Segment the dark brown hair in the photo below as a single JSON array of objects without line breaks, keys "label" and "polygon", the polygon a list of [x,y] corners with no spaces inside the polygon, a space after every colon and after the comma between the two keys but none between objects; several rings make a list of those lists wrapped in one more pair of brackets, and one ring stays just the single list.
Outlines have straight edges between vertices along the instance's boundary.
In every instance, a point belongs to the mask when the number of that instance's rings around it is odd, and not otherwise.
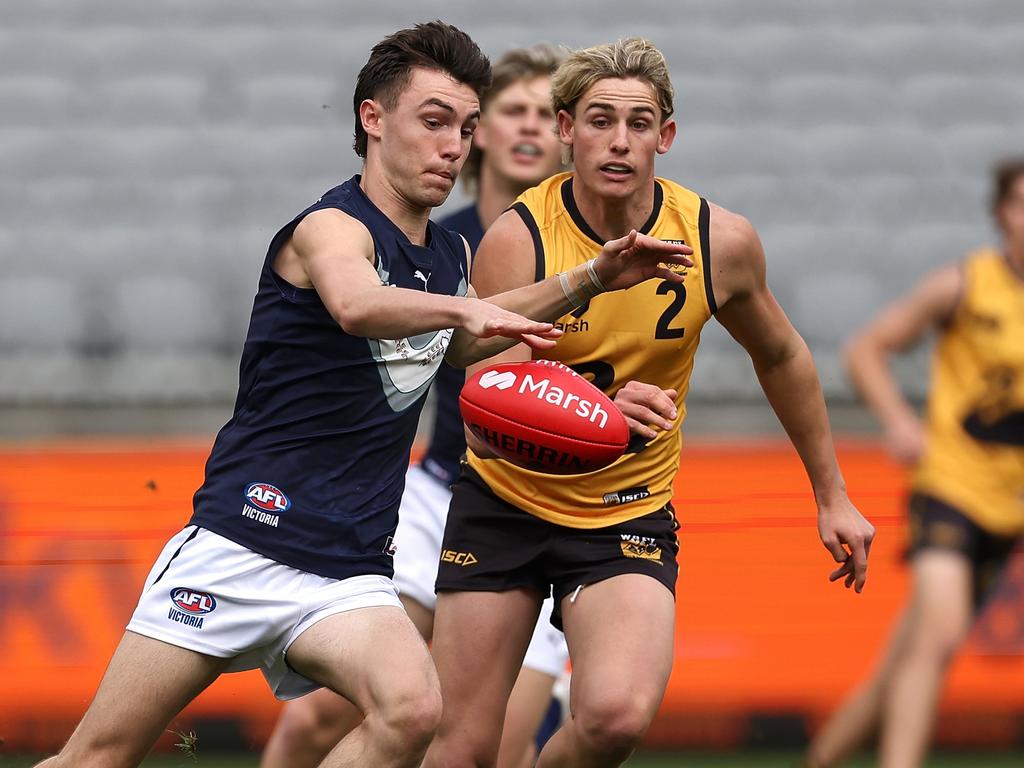
[{"label": "dark brown hair", "polygon": [[413,67],[419,67],[444,72],[454,79],[471,87],[480,98],[491,84],[491,70],[489,61],[474,41],[463,31],[441,21],[432,21],[393,33],[374,46],[366,63],[359,73],[353,99],[355,117],[354,134],[354,149],[359,156],[365,159],[367,148],[367,135],[362,126],[359,111],[361,103],[368,98],[378,100],[386,111],[393,109],[404,87],[408,84]]},{"label": "dark brown hair", "polygon": [[994,212],[1006,201],[1018,179],[1024,175],[1024,157],[1017,157],[1000,160],[993,169],[993,185],[991,203]]}]

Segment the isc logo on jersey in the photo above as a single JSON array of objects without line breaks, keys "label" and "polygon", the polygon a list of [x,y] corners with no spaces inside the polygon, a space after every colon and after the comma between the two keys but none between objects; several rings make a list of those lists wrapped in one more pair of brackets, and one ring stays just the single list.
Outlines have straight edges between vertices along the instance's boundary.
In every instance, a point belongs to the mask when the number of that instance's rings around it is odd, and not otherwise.
[{"label": "isc logo on jersey", "polygon": [[[568,393],[560,387],[555,385],[547,378],[535,378],[529,373],[522,374],[521,380],[513,371],[487,371],[479,378],[479,386],[483,389],[495,388],[502,391],[510,389],[518,384],[517,394],[532,397],[580,417],[604,429],[608,420],[608,413],[598,404],[572,393]],[[555,361],[537,360],[537,364],[551,366],[575,378],[580,376],[569,367]]]},{"label": "isc logo on jersey", "polygon": [[170,609],[167,618],[178,623],[198,629],[203,628],[204,616],[214,611],[217,606],[217,601],[211,594],[184,587],[176,587],[170,591],[170,597],[173,605]]},{"label": "isc logo on jersey", "polygon": [[273,527],[279,527],[279,513],[286,511],[291,507],[291,502],[285,494],[275,486],[267,483],[252,483],[246,489],[244,493],[247,503],[242,506],[242,516]]}]

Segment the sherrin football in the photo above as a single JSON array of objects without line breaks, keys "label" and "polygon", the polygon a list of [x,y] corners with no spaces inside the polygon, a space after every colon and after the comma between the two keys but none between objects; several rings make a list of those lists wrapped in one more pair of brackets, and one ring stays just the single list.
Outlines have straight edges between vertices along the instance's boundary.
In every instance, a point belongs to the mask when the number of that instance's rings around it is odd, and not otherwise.
[{"label": "sherrin football", "polygon": [[518,363],[500,363],[481,370],[468,379],[460,394],[459,403],[462,416],[469,430],[501,458],[524,468],[552,474],[580,474],[594,471],[609,465],[624,453],[629,439],[629,431],[625,418],[609,397],[582,376],[561,363],[545,360],[534,360]]}]

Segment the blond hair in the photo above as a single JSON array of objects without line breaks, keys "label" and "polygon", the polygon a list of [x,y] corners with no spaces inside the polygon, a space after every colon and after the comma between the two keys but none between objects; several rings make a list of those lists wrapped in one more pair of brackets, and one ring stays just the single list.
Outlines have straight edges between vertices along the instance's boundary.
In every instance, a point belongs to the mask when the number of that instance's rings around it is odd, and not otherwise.
[{"label": "blond hair", "polygon": [[[507,52],[492,66],[492,82],[490,87],[481,98],[481,111],[485,112],[495,97],[505,89],[516,83],[546,76],[552,76],[564,59],[564,53],[547,43],[540,43],[530,47],[514,49]],[[479,179],[483,155],[482,151],[473,145],[463,167],[460,176],[466,188],[471,194],[475,192]]]},{"label": "blond hair", "polygon": [[555,73],[552,83],[552,94],[555,111],[565,110],[572,116],[579,100],[588,89],[600,80],[608,78],[628,79],[635,78],[648,82],[654,89],[663,120],[669,119],[674,110],[674,93],[667,63],[662,53],[647,39],[636,37],[628,37],[615,42],[577,50],[571,53]]}]

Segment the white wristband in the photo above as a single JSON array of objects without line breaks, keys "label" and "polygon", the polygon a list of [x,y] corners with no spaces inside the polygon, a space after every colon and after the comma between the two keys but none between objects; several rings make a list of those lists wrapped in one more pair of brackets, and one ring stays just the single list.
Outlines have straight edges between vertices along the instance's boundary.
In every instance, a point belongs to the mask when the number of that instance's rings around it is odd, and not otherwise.
[{"label": "white wristband", "polygon": [[573,308],[577,308],[584,303],[571,285],[568,276],[564,271],[557,274],[564,296],[569,302]]},{"label": "white wristband", "polygon": [[595,263],[596,259],[591,259],[586,262],[586,266],[588,275],[599,292],[606,292],[607,288],[603,284],[597,275],[595,267]]}]

